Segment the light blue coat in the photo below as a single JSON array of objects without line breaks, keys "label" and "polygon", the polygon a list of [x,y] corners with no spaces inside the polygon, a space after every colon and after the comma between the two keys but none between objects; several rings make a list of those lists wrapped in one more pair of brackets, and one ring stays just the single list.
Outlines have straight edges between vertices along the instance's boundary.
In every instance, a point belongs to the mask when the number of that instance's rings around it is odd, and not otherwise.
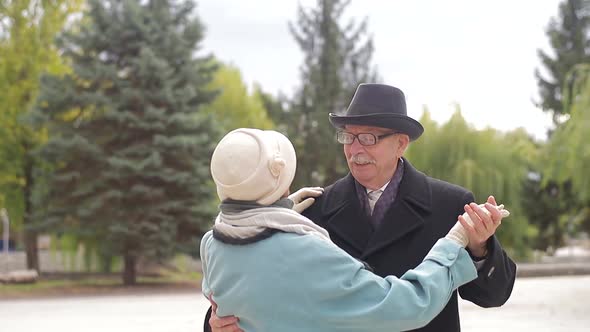
[{"label": "light blue coat", "polygon": [[218,305],[217,316],[234,315],[240,318],[239,325],[243,330],[260,332],[267,331],[281,332],[300,331],[399,331],[418,328],[427,324],[444,308],[454,289],[476,278],[477,274],[474,264],[465,249],[447,239],[440,239],[418,267],[405,273],[401,278],[390,276],[382,278],[366,270],[364,265],[330,242],[324,241],[317,236],[288,233],[278,233],[265,240],[245,245],[229,245],[216,240],[209,231],[201,241],[201,255],[203,266],[203,293],[207,296],[213,292],[213,298]]}]

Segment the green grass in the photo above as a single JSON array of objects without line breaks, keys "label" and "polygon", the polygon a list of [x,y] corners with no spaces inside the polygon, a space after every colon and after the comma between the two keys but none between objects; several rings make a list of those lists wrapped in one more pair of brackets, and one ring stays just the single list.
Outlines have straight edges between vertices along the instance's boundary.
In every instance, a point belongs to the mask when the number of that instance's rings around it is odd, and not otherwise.
[{"label": "green grass", "polygon": [[87,295],[94,295],[125,292],[123,293],[136,292],[158,292],[175,290],[180,291],[184,289],[194,291],[200,289],[201,273],[193,272],[174,273],[170,272],[159,276],[139,276],[137,279],[137,284],[133,286],[124,286],[120,274],[97,275],[95,274],[77,274],[74,276],[69,276],[65,275],[61,277],[57,276],[45,277],[42,275],[35,283],[27,284],[0,284],[0,299],[7,298],[15,298],[39,296]]}]

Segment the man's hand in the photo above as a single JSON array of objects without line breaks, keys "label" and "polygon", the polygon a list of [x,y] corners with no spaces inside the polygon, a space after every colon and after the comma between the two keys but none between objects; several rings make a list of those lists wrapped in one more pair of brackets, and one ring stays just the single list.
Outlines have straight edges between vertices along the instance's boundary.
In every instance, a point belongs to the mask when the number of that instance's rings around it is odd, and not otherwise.
[{"label": "man's hand", "polygon": [[299,213],[301,213],[315,202],[315,198],[323,194],[323,188],[319,187],[305,187],[300,189],[287,197],[294,202],[293,210]]},{"label": "man's hand", "polygon": [[484,206],[486,210],[474,203],[470,203],[464,207],[467,217],[465,215],[459,216],[459,221],[465,231],[469,241],[468,248],[473,256],[478,257],[486,257],[487,253],[487,241],[495,232],[501,223],[503,217],[508,216],[509,212],[503,209],[503,205],[497,206],[494,196],[489,196],[487,202]]},{"label": "man's hand", "polygon": [[237,324],[239,320],[236,316],[231,316],[219,317],[216,315],[217,305],[213,300],[211,295],[209,298],[212,307],[212,311],[211,316],[209,320],[209,324],[212,332],[244,332]]},{"label": "man's hand", "polygon": [[497,206],[494,197],[491,195],[485,205],[478,205],[474,203],[465,206],[465,213],[458,218],[458,222],[454,225],[446,236],[446,238],[450,239],[463,246],[467,246],[473,255],[477,257],[485,257],[487,249],[486,245],[487,241],[494,233],[497,228],[500,224],[502,218],[508,216],[509,212],[504,209],[503,205]]}]

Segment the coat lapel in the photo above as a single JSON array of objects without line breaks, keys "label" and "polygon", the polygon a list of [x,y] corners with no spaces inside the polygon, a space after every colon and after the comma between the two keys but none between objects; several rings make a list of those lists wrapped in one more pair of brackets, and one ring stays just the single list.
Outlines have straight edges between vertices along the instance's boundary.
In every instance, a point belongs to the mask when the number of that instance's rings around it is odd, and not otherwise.
[{"label": "coat lapel", "polygon": [[322,214],[322,219],[327,220],[326,227],[332,236],[336,235],[343,241],[353,247],[360,253],[364,251],[369,240],[373,232],[370,222],[363,212],[357,197],[354,183],[354,179],[349,173],[346,177],[334,184],[334,186],[325,197],[326,201]]},{"label": "coat lapel", "polygon": [[401,239],[408,234],[424,225],[424,216],[430,213],[431,209],[431,190],[425,175],[417,170],[404,158],[404,173],[396,200],[387,211],[383,220],[379,228],[371,236],[361,258],[363,259],[383,248]]}]

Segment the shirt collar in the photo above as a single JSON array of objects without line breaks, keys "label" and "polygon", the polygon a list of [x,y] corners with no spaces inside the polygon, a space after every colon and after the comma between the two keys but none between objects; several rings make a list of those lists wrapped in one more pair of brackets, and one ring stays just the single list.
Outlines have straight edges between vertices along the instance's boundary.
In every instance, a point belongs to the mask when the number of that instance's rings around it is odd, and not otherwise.
[{"label": "shirt collar", "polygon": [[373,190],[366,188],[365,189],[367,193],[367,194],[374,191],[379,191],[383,192],[391,181],[391,180],[389,181],[384,185],[380,188],[375,190]]}]

